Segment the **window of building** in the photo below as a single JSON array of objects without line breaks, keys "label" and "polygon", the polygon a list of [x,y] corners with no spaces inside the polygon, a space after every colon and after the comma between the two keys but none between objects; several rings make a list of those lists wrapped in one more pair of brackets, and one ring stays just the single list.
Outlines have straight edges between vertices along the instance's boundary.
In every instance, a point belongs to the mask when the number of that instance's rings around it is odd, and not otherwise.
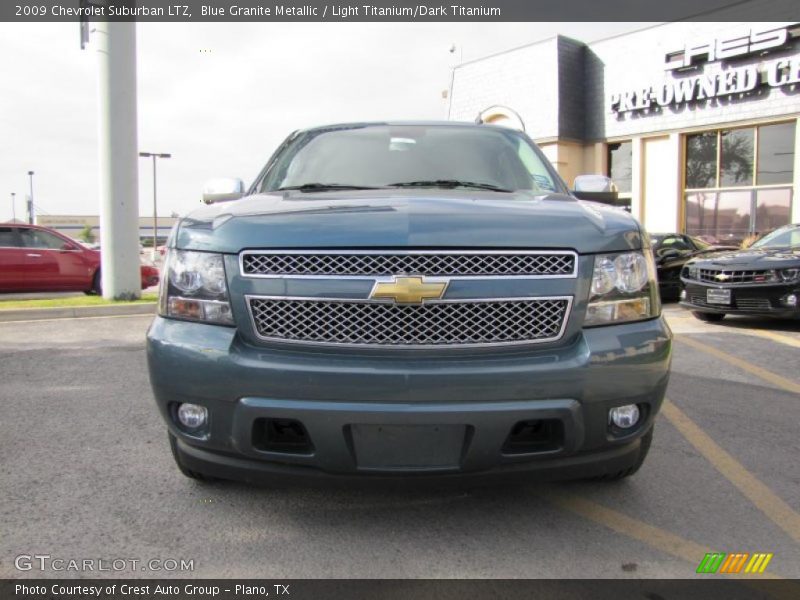
[{"label": "window of building", "polygon": [[722,242],[737,243],[754,234],[759,234],[789,223],[791,219],[795,134],[795,121],[756,127],[731,129],[687,135],[685,139],[685,186],[684,199],[685,231],[690,235],[712,238]]},{"label": "window of building", "polygon": [[718,137],[716,133],[704,133],[687,136],[686,151],[686,188],[697,189],[716,187],[717,161],[717,145]]},{"label": "window of building", "polygon": [[783,184],[792,184],[794,177],[795,138],[795,122],[791,122],[759,127],[758,148],[758,162],[757,181],[758,185]]},{"label": "window of building", "polygon": [[753,184],[754,148],[754,139],[755,131],[752,127],[745,129],[738,129],[720,132],[720,171],[719,175],[720,187],[748,186]]},{"label": "window of building", "polygon": [[621,194],[630,194],[632,187],[632,141],[625,141],[616,143],[608,144],[608,176],[613,180]]}]

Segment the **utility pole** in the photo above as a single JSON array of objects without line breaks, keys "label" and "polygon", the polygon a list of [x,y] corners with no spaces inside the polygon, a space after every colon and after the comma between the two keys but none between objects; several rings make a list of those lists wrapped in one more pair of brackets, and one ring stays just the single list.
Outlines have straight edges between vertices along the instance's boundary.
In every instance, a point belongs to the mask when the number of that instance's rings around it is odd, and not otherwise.
[{"label": "utility pole", "polygon": [[29,224],[34,224],[34,207],[33,184],[33,179],[34,171],[30,170],[28,172],[30,183],[30,192],[27,203],[28,220]]},{"label": "utility pole", "polygon": [[94,24],[94,42],[98,64],[98,125],[102,292],[105,299],[133,299],[141,296],[138,215],[138,194],[136,74],[136,31],[134,22],[98,22]]},{"label": "utility pole", "polygon": [[152,258],[155,263],[157,256],[157,242],[158,228],[157,205],[157,158],[167,159],[171,158],[171,153],[161,153],[139,152],[139,157],[145,158],[152,157],[153,175],[153,239]]}]

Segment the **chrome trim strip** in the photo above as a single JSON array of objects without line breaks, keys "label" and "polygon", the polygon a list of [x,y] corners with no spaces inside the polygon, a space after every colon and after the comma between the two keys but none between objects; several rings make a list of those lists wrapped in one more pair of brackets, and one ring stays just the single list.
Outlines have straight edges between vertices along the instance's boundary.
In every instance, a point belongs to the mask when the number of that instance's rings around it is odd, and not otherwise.
[{"label": "chrome trim strip", "polygon": [[[530,345],[555,342],[562,338],[570,318],[574,296],[545,296],[474,298],[464,299],[440,299],[423,301],[423,303],[463,303],[564,300],[568,303],[557,335],[549,338],[504,342],[492,342],[453,344],[365,344],[294,340],[264,336],[259,333],[251,305],[251,300],[287,300],[310,301],[356,303],[382,303],[387,302],[382,300],[312,297],[296,296],[249,295],[245,294],[245,299],[253,333],[259,340],[275,343],[295,344],[330,347],[377,349],[430,349],[428,350]],[[389,299],[388,303],[395,303]]]},{"label": "chrome trim strip", "polygon": [[[441,277],[446,277],[451,280],[483,280],[514,279],[518,280],[533,279],[537,280],[548,279],[577,279],[579,255],[575,251],[559,250],[516,251],[512,249],[506,250],[463,250],[455,248],[451,250],[340,250],[310,249],[298,250],[294,249],[244,250],[239,253],[238,258],[240,276],[244,278],[277,279],[304,279],[317,280],[321,279],[344,280],[368,280],[380,277],[395,275]],[[547,275],[515,275],[511,274],[497,275],[461,275],[409,273],[398,273],[363,275],[335,275],[265,274],[250,274],[244,272],[244,255],[273,255],[271,254],[364,255],[441,255],[445,254],[466,255],[500,255],[504,254],[525,255],[550,255],[573,256],[573,270],[570,274]]]}]

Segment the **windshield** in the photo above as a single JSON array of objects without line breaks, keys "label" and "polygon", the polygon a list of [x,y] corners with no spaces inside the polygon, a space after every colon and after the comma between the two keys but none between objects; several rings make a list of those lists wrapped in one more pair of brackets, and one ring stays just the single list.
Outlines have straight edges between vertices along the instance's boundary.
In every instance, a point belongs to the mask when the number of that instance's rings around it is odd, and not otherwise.
[{"label": "windshield", "polygon": [[779,229],[764,236],[764,237],[752,244],[752,248],[783,248],[785,247],[800,248],[800,227],[794,227],[786,229]]},{"label": "windshield", "polygon": [[693,242],[697,249],[701,250],[705,250],[711,248],[711,244],[710,244],[699,238],[695,237],[691,237],[692,242]]},{"label": "windshield", "polygon": [[468,187],[493,191],[508,191],[525,190],[542,193],[563,191],[561,185],[548,169],[540,152],[522,135],[516,131],[472,126],[379,125],[375,126],[353,126],[314,130],[303,133],[289,143],[275,160],[259,186],[261,192],[300,188],[309,191],[343,188],[432,187]]}]

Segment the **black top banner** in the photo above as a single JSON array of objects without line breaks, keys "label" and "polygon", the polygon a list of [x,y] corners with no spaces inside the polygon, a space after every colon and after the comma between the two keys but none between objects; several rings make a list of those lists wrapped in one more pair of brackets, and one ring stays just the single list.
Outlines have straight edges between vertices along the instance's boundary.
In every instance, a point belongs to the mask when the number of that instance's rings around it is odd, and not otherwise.
[{"label": "black top banner", "polygon": [[6,0],[0,1],[0,22],[65,22],[82,20],[101,21],[178,22],[320,22],[325,21],[392,22],[463,22],[652,21],[696,20],[701,21],[785,21],[797,18],[797,0],[704,0],[701,4],[694,0],[487,0],[483,1],[461,0],[428,1],[410,0],[381,1],[377,0],[344,0],[329,2],[320,0]]}]

